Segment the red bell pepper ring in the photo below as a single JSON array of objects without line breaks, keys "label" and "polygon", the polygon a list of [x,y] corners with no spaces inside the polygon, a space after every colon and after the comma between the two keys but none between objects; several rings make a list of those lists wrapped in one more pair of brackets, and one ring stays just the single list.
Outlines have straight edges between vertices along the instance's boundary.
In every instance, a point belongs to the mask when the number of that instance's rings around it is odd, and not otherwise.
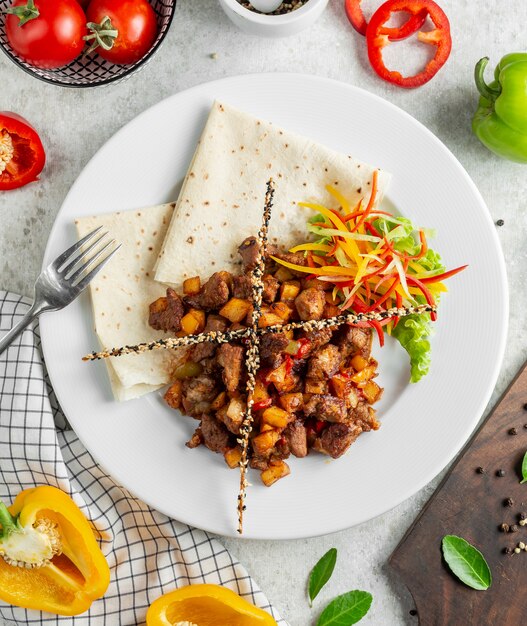
[{"label": "red bell pepper ring", "polygon": [[[449,21],[442,9],[432,0],[387,0],[375,13],[371,19],[366,34],[369,60],[373,68],[381,78],[393,84],[406,88],[414,88],[422,85],[429,81],[447,61],[451,51],[452,44]],[[400,72],[390,70],[385,66],[382,55],[382,50],[390,41],[389,37],[382,32],[384,25],[391,17],[393,13],[403,11],[415,16],[419,14],[425,8],[435,27],[432,31],[419,31],[417,36],[419,41],[436,46],[436,53],[423,70],[414,76],[403,77]]]},{"label": "red bell pepper ring", "polygon": [[44,167],[46,159],[43,145],[35,129],[22,117],[14,113],[0,111],[0,191],[16,189],[36,180]]},{"label": "red bell pepper ring", "polygon": [[[386,35],[392,41],[397,41],[405,39],[419,30],[426,20],[428,13],[426,9],[424,9],[416,15],[411,15],[404,24],[397,28],[383,27],[381,34]],[[366,35],[368,25],[361,7],[362,0],[345,0],[345,12],[353,28],[360,34],[364,36]]]}]

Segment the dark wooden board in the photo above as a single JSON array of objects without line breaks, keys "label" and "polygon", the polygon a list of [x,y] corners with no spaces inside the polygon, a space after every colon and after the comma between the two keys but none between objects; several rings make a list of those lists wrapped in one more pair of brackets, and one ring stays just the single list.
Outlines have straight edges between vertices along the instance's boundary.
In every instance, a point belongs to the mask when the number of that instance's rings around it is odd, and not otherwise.
[{"label": "dark wooden board", "polygon": [[[500,523],[518,524],[519,514],[527,511],[527,484],[520,485],[522,459],[527,447],[527,411],[523,408],[527,400],[527,363],[522,369],[490,415],[467,444],[430,500],[391,556],[389,563],[408,587],[415,601],[420,626],[519,626],[527,622],[527,552],[510,555],[504,554],[504,548],[509,546],[513,548],[521,541],[527,544],[527,525],[514,532],[504,533],[499,530]],[[487,591],[476,591],[465,586],[452,575],[442,558],[441,541],[447,533],[461,536],[474,545],[483,553],[492,571],[493,583]],[[506,498],[512,498],[515,504],[511,507],[505,505]],[[500,469],[506,470],[505,476],[499,478],[495,473]],[[481,465],[486,470],[483,475],[476,471]],[[515,427],[518,434],[514,436],[508,432]],[[466,382],[470,388],[470,373]]]}]

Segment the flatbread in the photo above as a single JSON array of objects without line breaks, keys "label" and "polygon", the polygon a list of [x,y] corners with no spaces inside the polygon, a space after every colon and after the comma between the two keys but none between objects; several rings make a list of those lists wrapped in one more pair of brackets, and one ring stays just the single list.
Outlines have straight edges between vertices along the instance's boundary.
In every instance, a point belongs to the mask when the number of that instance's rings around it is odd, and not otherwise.
[{"label": "flatbread", "polygon": [[[131,345],[169,336],[165,333],[155,330],[148,325],[148,305],[166,292],[165,288],[153,279],[153,267],[159,252],[174,210],[174,202],[139,210],[120,212],[76,219],[76,223],[79,239],[99,226],[123,246],[90,284],[90,290],[95,328],[101,347],[107,348]],[[181,351],[160,350],[134,355],[105,359],[114,396],[119,401],[135,398],[152,391],[170,382],[170,376]]]},{"label": "flatbread", "polygon": [[[306,221],[313,213],[296,205],[300,201],[310,201],[336,208],[338,204],[325,189],[326,184],[334,185],[354,207],[362,198],[368,202],[374,168],[351,157],[334,151],[308,139],[289,132],[239,111],[224,103],[215,102],[213,106],[185,180],[155,268],[155,279],[179,287],[185,278],[198,275],[205,279],[216,270],[236,271],[239,262],[236,248],[247,236],[256,234],[260,226],[267,180],[272,176],[276,184],[275,200],[270,229],[270,240],[285,248],[306,240]],[[379,170],[377,203],[381,200],[390,178],[389,174]]]}]

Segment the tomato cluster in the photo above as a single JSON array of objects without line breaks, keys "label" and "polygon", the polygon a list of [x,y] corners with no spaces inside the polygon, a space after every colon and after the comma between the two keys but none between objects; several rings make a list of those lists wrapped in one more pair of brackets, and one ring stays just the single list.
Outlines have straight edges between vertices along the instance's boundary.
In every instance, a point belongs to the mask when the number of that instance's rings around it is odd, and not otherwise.
[{"label": "tomato cluster", "polygon": [[14,51],[28,63],[43,69],[54,69],[71,63],[82,53],[88,41],[88,52],[96,50],[101,57],[113,63],[125,65],[137,62],[148,52],[157,37],[157,22],[155,12],[147,0],[15,0],[7,11],[6,32],[10,44]]}]

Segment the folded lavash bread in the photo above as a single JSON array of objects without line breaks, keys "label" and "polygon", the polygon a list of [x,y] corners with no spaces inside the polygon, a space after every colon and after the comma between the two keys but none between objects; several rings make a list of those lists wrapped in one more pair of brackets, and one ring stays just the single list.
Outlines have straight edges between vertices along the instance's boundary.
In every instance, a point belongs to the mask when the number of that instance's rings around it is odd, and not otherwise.
[{"label": "folded lavash bread", "polygon": [[[174,203],[137,210],[78,218],[75,222],[80,239],[99,226],[122,245],[115,255],[90,284],[91,298],[95,328],[100,344],[104,349],[135,344],[169,336],[165,333],[155,330],[148,324],[149,304],[165,294],[165,288],[153,279],[153,269],[174,210]],[[114,396],[119,401],[135,398],[154,390],[170,382],[170,375],[181,355],[181,351],[158,350],[134,355],[126,355],[115,358],[105,359]]]},{"label": "folded lavash bread", "polygon": [[[374,167],[320,145],[311,140],[281,129],[223,103],[215,102],[186,176],[168,231],[155,267],[155,280],[179,287],[185,278],[199,274],[204,280],[216,270],[236,270],[240,261],[235,249],[248,235],[256,235],[261,223],[267,181],[272,177],[276,186],[274,206],[270,227],[270,241],[285,248],[307,240],[306,220],[315,213],[297,206],[297,202],[315,202],[337,209],[337,203],[324,188],[330,183],[346,197],[352,206],[369,200]],[[379,170],[376,203],[380,202],[391,176]]]}]

